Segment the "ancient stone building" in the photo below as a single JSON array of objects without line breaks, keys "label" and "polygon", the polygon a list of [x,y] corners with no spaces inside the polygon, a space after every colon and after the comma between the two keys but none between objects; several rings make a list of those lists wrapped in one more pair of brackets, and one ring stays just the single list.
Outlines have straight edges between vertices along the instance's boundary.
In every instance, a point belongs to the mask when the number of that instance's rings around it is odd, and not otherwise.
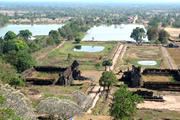
[{"label": "ancient stone building", "polygon": [[128,71],[124,72],[124,74],[122,78],[122,80],[126,83],[124,84],[128,84],[129,88],[130,87],[140,88],[142,85],[142,78],[141,71],[141,67],[135,67],[133,64],[131,72],[128,68]]},{"label": "ancient stone building", "polygon": [[80,77],[80,73],[81,73],[79,69],[78,70],[79,63],[75,60],[72,64],[72,65],[67,68],[62,74],[62,71],[59,75],[59,77],[58,84],[63,85],[68,85],[72,84],[72,81],[75,80],[76,80]]}]

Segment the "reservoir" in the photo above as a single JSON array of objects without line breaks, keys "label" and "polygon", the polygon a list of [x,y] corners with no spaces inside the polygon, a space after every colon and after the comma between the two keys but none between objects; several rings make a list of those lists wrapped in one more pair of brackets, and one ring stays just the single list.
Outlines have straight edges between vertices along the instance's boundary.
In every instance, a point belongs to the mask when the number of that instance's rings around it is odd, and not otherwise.
[{"label": "reservoir", "polygon": [[4,27],[0,28],[0,38],[1,36],[4,37],[4,36],[8,31],[12,31],[17,34],[18,34],[20,30],[24,30],[28,29],[31,33],[32,31],[32,36],[41,35],[48,35],[50,30],[59,30],[57,29],[63,26],[63,24],[40,24],[36,25],[38,24],[30,25],[25,25],[19,24],[21,25],[8,25]]},{"label": "reservoir", "polygon": [[87,46],[81,45],[83,46],[79,45],[77,47],[76,45],[73,49],[73,51],[80,52],[91,52],[91,53],[95,52],[99,52],[103,51],[105,47],[101,46]]},{"label": "reservoir", "polygon": [[[137,27],[144,28],[144,29],[146,33],[145,27],[143,25],[135,24],[122,24],[120,25],[105,25],[95,26],[92,28],[88,30],[87,34],[82,41],[120,41],[124,40],[129,41],[134,41],[131,37],[130,39],[131,32]],[[145,40],[143,41],[148,41],[147,37],[143,39]]]}]

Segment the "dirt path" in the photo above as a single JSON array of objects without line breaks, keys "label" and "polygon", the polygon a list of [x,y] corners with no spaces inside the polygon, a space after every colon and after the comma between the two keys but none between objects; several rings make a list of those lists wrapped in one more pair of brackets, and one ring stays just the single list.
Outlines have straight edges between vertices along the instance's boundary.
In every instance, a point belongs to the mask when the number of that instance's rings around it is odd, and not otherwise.
[{"label": "dirt path", "polygon": [[59,45],[48,52],[44,54],[43,54],[35,59],[38,60],[36,61],[40,60],[40,59],[45,57],[49,54],[55,50],[59,48],[63,45],[64,45],[65,41],[62,41],[61,45],[60,43]]},{"label": "dirt path", "polygon": [[120,45],[116,52],[115,52],[114,56],[112,60],[112,66],[110,66],[110,69],[108,66],[107,71],[113,70],[116,63],[117,63],[118,59],[121,54],[122,48],[123,50],[124,45]]},{"label": "dirt path", "polygon": [[127,48],[127,46],[125,46],[121,54],[120,59],[123,64],[123,58]]},{"label": "dirt path", "polygon": [[88,96],[92,97],[94,99],[93,103],[91,107],[87,112],[89,114],[93,113],[92,112],[92,110],[95,106],[98,100],[100,95],[103,90],[103,87],[101,87],[98,85],[99,86],[95,86],[92,91],[93,92],[88,95]]},{"label": "dirt path", "polygon": [[178,67],[174,67],[176,66],[172,63],[172,60],[171,60],[169,55],[168,52],[165,47],[161,47],[164,55],[170,67],[170,69],[176,69]]},{"label": "dirt path", "polygon": [[160,109],[158,110],[164,109],[171,110],[180,111],[180,96],[179,96],[165,95],[167,96],[163,96],[164,101],[165,100],[164,102],[160,102],[146,101],[144,103],[140,104],[137,105],[137,108],[142,109],[154,109],[152,110],[156,109]]},{"label": "dirt path", "polygon": [[136,24],[136,22],[138,19],[138,15],[136,15],[133,21],[133,24]]},{"label": "dirt path", "polygon": [[[95,106],[98,100],[100,95],[103,90],[103,87],[100,87],[98,84],[97,87],[96,85],[88,96],[92,97],[94,99],[93,104],[89,110],[86,112],[89,114],[93,113],[92,112],[92,110]],[[125,52],[126,48],[126,47],[123,46],[125,45],[119,45],[119,46],[115,52],[112,60],[112,65],[109,70],[109,68],[107,68],[107,71],[113,70],[115,65],[119,58],[119,56],[121,60]]]}]

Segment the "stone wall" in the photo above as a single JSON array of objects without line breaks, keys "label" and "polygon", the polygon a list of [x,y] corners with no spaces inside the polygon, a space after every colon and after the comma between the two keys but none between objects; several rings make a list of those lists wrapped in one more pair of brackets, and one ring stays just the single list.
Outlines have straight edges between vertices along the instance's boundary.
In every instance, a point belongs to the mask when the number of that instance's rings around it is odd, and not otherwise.
[{"label": "stone wall", "polygon": [[36,71],[41,72],[63,72],[68,68],[64,68],[53,66],[35,66],[33,67]]},{"label": "stone wall", "polygon": [[147,68],[149,69],[145,69],[142,74],[145,75],[151,75],[166,76],[172,76],[178,81],[180,81],[180,69],[176,70],[168,69],[157,69]]}]

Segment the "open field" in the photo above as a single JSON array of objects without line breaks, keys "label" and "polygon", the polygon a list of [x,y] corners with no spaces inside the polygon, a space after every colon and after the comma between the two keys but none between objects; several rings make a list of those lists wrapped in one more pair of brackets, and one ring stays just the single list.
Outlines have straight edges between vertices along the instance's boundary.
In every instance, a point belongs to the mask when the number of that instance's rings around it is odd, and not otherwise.
[{"label": "open field", "polygon": [[[52,66],[50,65],[57,66],[66,67],[70,65],[74,60],[77,60],[80,65],[80,69],[86,69],[88,70],[99,69],[95,67],[95,64],[99,63],[101,64],[102,62],[103,61],[98,59],[102,56],[105,58],[109,58],[109,57],[113,51],[113,49],[116,45],[116,42],[82,42],[79,44],[72,42],[66,42],[62,47],[52,52],[47,56],[43,58],[38,61],[38,65]],[[76,52],[72,50],[76,45],[80,45],[97,46],[104,46],[105,48],[103,51],[99,52],[92,53],[88,52]],[[68,54],[72,54],[73,56],[71,60],[67,60]],[[104,70],[104,67],[102,66],[100,66],[99,70]]]},{"label": "open field", "polygon": [[180,28],[165,28],[165,29],[170,35],[174,37],[178,37],[180,33]]},{"label": "open field", "polygon": [[162,57],[161,50],[159,46],[143,46],[129,45],[129,48],[128,46],[127,50],[125,54],[125,57],[131,59],[143,59],[148,60],[146,59],[151,60],[161,59]]},{"label": "open field", "polygon": [[[116,65],[116,70],[126,70],[128,66],[130,69],[132,65],[141,66],[143,68],[164,68],[165,64],[163,58],[164,60],[163,56],[162,51],[160,46],[137,46],[133,44],[129,44],[128,46],[127,44],[127,48],[123,58],[123,62],[120,60],[119,59]],[[156,61],[157,63],[157,65],[151,66],[140,65],[136,62],[141,61],[146,61],[144,60],[150,61],[148,60],[152,61]]]},{"label": "open field", "polygon": [[180,69],[180,48],[169,48],[167,49],[169,53],[175,62],[179,69]]},{"label": "open field", "polygon": [[175,81],[173,77],[171,76],[142,76],[143,81],[146,82],[171,82]]},{"label": "open field", "polygon": [[55,45],[53,46],[54,45],[43,48],[36,52],[31,55],[34,57],[35,57],[35,59],[39,58],[39,56],[42,56],[40,55],[45,54],[49,51],[56,47]]}]

